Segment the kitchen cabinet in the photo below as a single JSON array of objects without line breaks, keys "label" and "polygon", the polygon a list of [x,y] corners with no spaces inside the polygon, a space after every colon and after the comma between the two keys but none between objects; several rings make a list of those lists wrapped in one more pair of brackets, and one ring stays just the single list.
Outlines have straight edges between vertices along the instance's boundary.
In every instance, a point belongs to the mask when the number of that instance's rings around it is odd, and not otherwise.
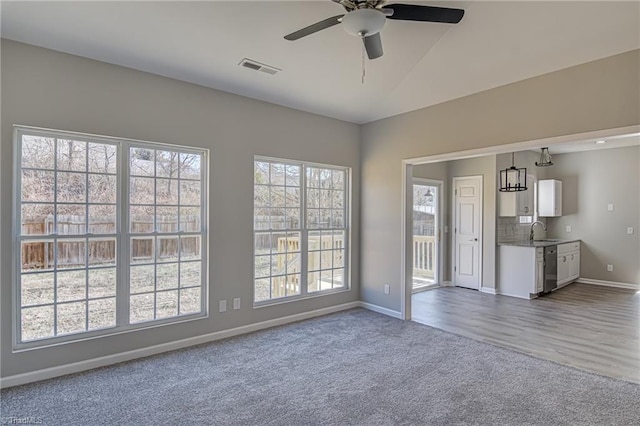
[{"label": "kitchen cabinet", "polygon": [[562,182],[554,179],[539,180],[537,184],[538,192],[538,216],[543,217],[557,217],[562,216]]},{"label": "kitchen cabinet", "polygon": [[499,192],[499,216],[504,217],[509,217],[533,215],[535,210],[535,189],[536,179],[534,175],[527,174],[527,191],[509,192]]},{"label": "kitchen cabinet", "polygon": [[544,279],[544,247],[528,247],[509,245],[499,245],[499,271],[498,294],[527,299],[534,298],[543,291]]},{"label": "kitchen cabinet", "polygon": [[580,241],[558,245],[558,264],[557,281],[559,287],[570,283],[579,278],[580,274]]}]

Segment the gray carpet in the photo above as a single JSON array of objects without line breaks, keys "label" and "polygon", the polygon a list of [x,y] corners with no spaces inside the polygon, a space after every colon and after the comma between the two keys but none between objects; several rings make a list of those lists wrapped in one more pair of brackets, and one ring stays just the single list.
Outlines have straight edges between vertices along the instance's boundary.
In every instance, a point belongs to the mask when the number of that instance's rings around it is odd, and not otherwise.
[{"label": "gray carpet", "polygon": [[40,417],[48,425],[146,424],[151,425],[203,424],[220,425],[440,425],[463,424],[500,425],[640,425],[640,385],[595,375],[448,333],[412,322],[404,322],[360,309],[356,309],[311,320],[113,366],[2,391],[2,417]]}]

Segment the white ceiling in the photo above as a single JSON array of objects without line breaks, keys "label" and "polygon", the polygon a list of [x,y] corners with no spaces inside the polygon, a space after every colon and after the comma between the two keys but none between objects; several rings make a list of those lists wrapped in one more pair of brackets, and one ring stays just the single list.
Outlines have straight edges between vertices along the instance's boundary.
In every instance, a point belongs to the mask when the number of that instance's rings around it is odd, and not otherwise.
[{"label": "white ceiling", "polygon": [[[586,1],[548,2],[498,1],[398,2],[460,7],[467,11],[459,25],[394,21],[389,20],[382,32],[385,55],[379,59],[366,62],[366,81],[361,85],[361,42],[337,26],[293,42],[283,40],[284,35],[327,17],[342,13],[342,7],[330,1],[262,1],[158,2],[139,1],[119,2],[18,2],[2,1],[1,33],[3,37],[153,73],[356,123],[364,123],[424,107],[567,67],[640,48],[640,1]],[[238,67],[238,63],[246,57],[284,70],[274,76]]]},{"label": "white ceiling", "polygon": [[[630,135],[622,135],[601,139],[605,141],[605,143],[601,144],[596,143],[597,139],[591,139],[573,142],[565,144],[560,144],[549,147],[549,151],[551,155],[580,152],[597,150],[619,148],[635,146],[640,146],[640,134],[632,134]],[[532,150],[537,153],[540,153],[540,150]]]}]

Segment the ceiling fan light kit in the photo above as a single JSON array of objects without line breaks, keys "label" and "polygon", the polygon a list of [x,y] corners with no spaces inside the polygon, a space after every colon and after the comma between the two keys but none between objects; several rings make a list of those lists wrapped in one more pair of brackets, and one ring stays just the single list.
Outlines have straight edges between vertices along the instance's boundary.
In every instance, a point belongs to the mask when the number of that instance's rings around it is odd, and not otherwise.
[{"label": "ceiling fan light kit", "polygon": [[380,32],[386,23],[386,18],[384,14],[377,9],[358,9],[346,14],[342,19],[342,28],[349,34],[360,37],[366,37],[371,36]]}]

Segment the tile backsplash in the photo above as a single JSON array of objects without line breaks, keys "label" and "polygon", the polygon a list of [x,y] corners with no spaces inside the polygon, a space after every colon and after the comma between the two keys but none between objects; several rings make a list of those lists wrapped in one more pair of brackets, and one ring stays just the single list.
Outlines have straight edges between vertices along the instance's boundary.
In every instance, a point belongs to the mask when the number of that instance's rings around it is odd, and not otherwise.
[{"label": "tile backsplash", "polygon": [[[531,226],[530,224],[520,224],[517,217],[498,217],[497,222],[497,242],[517,241],[529,239],[529,235]],[[544,231],[540,225],[536,225],[535,230],[535,237],[539,239],[542,238],[546,238],[546,231]],[[539,220],[546,224],[546,219],[541,219]]]}]

